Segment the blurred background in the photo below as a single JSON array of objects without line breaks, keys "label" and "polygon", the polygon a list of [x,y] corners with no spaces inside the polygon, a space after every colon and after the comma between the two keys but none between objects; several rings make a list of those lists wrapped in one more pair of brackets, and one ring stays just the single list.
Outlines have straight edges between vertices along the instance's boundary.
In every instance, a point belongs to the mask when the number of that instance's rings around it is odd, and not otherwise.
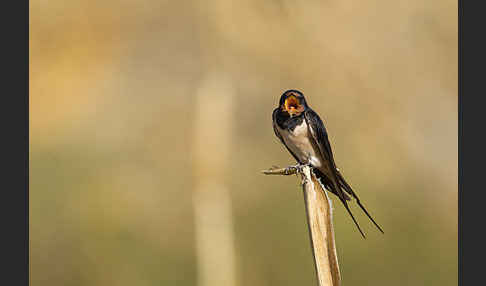
[{"label": "blurred background", "polygon": [[30,0],[30,265],[31,285],[316,285],[302,192],[297,177],[265,176],[259,172],[273,165],[286,166],[295,162],[272,132],[271,112],[286,89],[300,89],[326,124],[337,165],[385,232],[382,236],[354,203],[352,209],[368,237],[364,241],[343,208],[334,198],[334,225],[343,285],[457,285],[457,1],[384,1],[254,1],[163,1],[149,0],[93,1]]}]

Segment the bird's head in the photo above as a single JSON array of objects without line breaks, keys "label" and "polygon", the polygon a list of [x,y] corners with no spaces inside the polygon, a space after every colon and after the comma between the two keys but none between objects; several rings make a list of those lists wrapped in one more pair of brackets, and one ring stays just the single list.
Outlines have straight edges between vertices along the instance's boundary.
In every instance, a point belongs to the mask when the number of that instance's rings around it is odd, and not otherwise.
[{"label": "bird's head", "polygon": [[303,94],[299,91],[295,90],[286,90],[282,95],[280,99],[279,106],[282,112],[288,113],[290,117],[298,116],[304,112],[308,107],[305,99]]}]

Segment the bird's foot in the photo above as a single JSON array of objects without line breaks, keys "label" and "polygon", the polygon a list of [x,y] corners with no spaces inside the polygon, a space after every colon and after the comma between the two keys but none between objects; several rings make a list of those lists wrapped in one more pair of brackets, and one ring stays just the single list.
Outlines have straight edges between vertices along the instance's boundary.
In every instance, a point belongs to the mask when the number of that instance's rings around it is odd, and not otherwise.
[{"label": "bird's foot", "polygon": [[301,164],[295,164],[297,165],[292,165],[285,168],[285,174],[288,175],[295,173],[298,173],[299,171],[299,165]]},{"label": "bird's foot", "polygon": [[287,174],[296,173],[302,173],[305,166],[307,166],[311,167],[310,164],[302,164],[298,163],[298,164],[290,166],[285,169],[285,173]]}]

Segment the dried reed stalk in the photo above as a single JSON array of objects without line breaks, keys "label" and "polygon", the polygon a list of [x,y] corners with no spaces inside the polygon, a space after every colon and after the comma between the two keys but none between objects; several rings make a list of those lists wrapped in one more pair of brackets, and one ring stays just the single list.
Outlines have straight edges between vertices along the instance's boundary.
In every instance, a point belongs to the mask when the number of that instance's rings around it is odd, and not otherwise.
[{"label": "dried reed stalk", "polygon": [[267,175],[284,175],[301,174],[307,221],[317,277],[320,286],[339,286],[341,282],[340,272],[338,262],[332,220],[332,207],[331,202],[326,192],[311,171],[310,166],[305,166],[299,169],[294,167],[282,168],[273,168],[262,172]]},{"label": "dried reed stalk", "polygon": [[231,79],[216,71],[209,71],[196,92],[194,104],[195,109],[194,114],[193,167],[194,180],[193,197],[196,254],[197,260],[197,286],[237,286],[236,273],[236,259],[234,241],[232,209],[230,190],[227,184],[228,170],[230,159],[233,131],[232,133],[235,94]]}]

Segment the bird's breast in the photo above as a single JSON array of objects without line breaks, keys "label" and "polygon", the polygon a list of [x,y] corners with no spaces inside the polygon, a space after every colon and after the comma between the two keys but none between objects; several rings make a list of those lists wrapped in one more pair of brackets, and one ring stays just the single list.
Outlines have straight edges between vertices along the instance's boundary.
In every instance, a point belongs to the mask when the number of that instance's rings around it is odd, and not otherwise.
[{"label": "bird's breast", "polygon": [[301,124],[296,126],[293,130],[287,129],[280,129],[279,132],[288,148],[295,154],[301,163],[309,163],[313,166],[318,168],[322,166],[321,159],[319,155],[319,151],[310,132],[305,120]]}]

